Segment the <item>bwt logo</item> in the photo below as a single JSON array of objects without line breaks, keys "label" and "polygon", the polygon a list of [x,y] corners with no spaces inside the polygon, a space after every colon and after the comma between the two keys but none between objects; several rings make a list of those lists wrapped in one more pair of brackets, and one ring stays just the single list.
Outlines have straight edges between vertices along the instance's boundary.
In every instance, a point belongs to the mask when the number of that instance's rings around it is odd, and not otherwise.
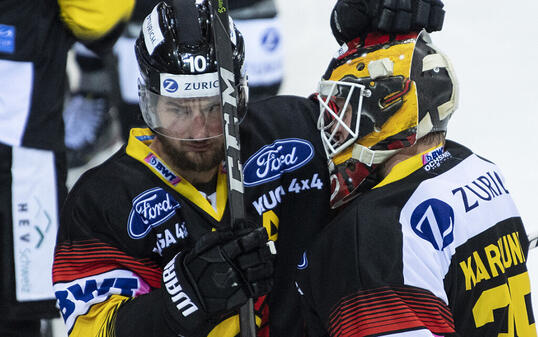
[{"label": "bwt logo", "polygon": [[423,202],[415,208],[411,216],[410,223],[413,230],[419,237],[430,242],[435,249],[440,251],[442,250],[454,241],[454,212],[451,206],[441,200],[435,199],[430,199]]},{"label": "bwt logo", "polygon": [[165,90],[166,91],[170,93],[173,93],[177,91],[179,87],[178,83],[175,80],[171,79],[165,79],[163,82],[163,87]]},{"label": "bwt logo", "polygon": [[275,50],[279,46],[280,42],[280,34],[278,30],[274,28],[269,28],[263,33],[261,41],[262,45],[267,51],[271,52]]},{"label": "bwt logo", "polygon": [[133,206],[129,215],[128,224],[128,233],[131,238],[138,239],[145,237],[149,233],[151,229],[160,225],[172,217],[175,213],[175,209],[181,207],[179,203],[169,194],[161,188],[157,187],[146,191],[135,198],[132,202]]},{"label": "bwt logo", "polygon": [[88,303],[99,297],[107,297],[111,294],[119,294],[126,297],[134,297],[134,292],[139,286],[138,280],[134,278],[106,278],[100,281],[94,279],[86,280],[86,281],[83,287],[82,284],[74,284],[68,287],[67,290],[56,291],[55,294],[59,307],[65,322],[72,315],[76,308],[77,304],[81,302]]},{"label": "bwt logo", "polygon": [[172,171],[172,170],[167,167],[157,156],[152,153],[150,153],[144,160],[167,180],[174,186],[178,184],[181,180],[181,178],[175,175]]},{"label": "bwt logo", "polygon": [[247,160],[244,166],[244,186],[254,186],[274,180],[281,176],[282,173],[293,171],[307,164],[313,157],[314,153],[314,149],[311,143],[305,140],[297,139],[293,139],[276,140],[273,144],[264,146],[257,152]]}]

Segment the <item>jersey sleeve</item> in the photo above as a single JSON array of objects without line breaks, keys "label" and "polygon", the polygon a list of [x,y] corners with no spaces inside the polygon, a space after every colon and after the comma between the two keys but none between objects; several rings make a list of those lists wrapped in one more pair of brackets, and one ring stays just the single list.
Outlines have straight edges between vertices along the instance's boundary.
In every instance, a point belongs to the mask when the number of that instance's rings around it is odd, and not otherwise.
[{"label": "jersey sleeve", "polygon": [[97,40],[104,36],[120,23],[125,22],[129,19],[135,4],[135,0],[58,0],[60,11],[60,16],[64,22],[77,38],[84,40]]},{"label": "jersey sleeve", "polygon": [[317,336],[361,336],[455,336],[454,324],[451,312],[446,303],[428,290],[415,287],[404,284],[402,273],[401,236],[391,232],[389,227],[379,224],[376,229],[362,223],[360,227],[356,210],[347,210],[331,223],[304,255],[297,273],[297,284],[299,293],[302,298],[303,312],[310,313],[306,318],[310,335]]},{"label": "jersey sleeve", "polygon": [[[59,244],[56,249],[53,270],[53,279],[55,295],[70,336],[117,336],[113,333],[116,329],[121,330],[122,326],[116,326],[116,316],[119,309],[127,302],[130,306],[138,306],[140,312],[146,312],[150,308],[158,308],[161,304],[161,298],[157,296],[160,279],[160,274],[157,268],[147,261],[134,259],[118,249],[101,241],[95,240],[86,240],[82,241],[65,241]],[[126,326],[136,326],[138,321],[133,319]],[[150,323],[146,320],[146,325]]]},{"label": "jersey sleeve", "polygon": [[[167,333],[167,325],[162,320],[166,318],[161,313],[163,300],[160,288],[162,269],[150,257],[138,256],[123,242],[116,225],[119,221],[111,219],[113,213],[107,211],[112,202],[100,193],[95,193],[104,186],[92,186],[83,184],[76,186],[69,196],[62,211],[53,267],[53,286],[58,305],[70,336],[101,336],[157,336],[176,335]],[[116,200],[113,206],[121,210],[121,197],[109,190]],[[139,312],[139,315],[121,315],[124,307],[131,309],[125,312]],[[143,313],[144,319],[139,318]]]},{"label": "jersey sleeve", "polygon": [[[53,264],[53,286],[58,305],[70,337],[178,337],[183,330],[173,315],[177,310],[170,311],[168,292],[161,289],[163,262],[168,262],[169,257],[162,257],[155,253],[154,241],[156,237],[146,240],[136,240],[129,237],[127,229],[128,220],[132,206],[130,192],[124,190],[125,184],[113,171],[119,170],[117,165],[111,168],[104,174],[97,174],[95,169],[83,175],[71,191],[63,207]],[[239,317],[231,314],[216,318],[209,337],[235,337],[239,331]],[[255,307],[257,316],[256,321],[260,327],[258,335],[263,337],[268,318],[265,297],[256,300]]]}]

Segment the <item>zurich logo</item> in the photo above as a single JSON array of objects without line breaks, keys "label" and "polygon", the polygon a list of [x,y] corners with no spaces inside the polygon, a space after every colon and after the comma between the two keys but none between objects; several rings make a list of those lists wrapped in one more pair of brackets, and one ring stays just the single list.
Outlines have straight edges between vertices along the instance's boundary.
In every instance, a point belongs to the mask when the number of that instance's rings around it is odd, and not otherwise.
[{"label": "zurich logo", "polygon": [[178,83],[175,80],[171,79],[165,79],[163,82],[163,87],[167,92],[172,93],[173,93],[177,91],[179,87]]},{"label": "zurich logo", "polygon": [[262,45],[267,51],[271,52],[273,51],[279,46],[280,42],[280,34],[278,30],[274,28],[269,28],[263,33],[261,41]]},{"label": "zurich logo", "polygon": [[151,229],[160,225],[170,218],[175,214],[175,209],[181,207],[179,203],[169,194],[161,188],[154,188],[144,192],[136,197],[132,202],[133,206],[129,215],[128,224],[128,233],[131,238],[136,239],[140,239],[145,237],[149,233]]},{"label": "zurich logo", "polygon": [[435,199],[429,199],[417,206],[413,212],[410,220],[413,231],[420,237],[425,240],[429,241],[436,250],[442,250],[454,241],[454,212],[451,206],[441,200]]},{"label": "zurich logo", "polygon": [[293,171],[307,164],[314,157],[314,149],[311,143],[306,140],[291,138],[290,139],[276,140],[273,144],[264,146],[248,159],[244,165],[244,186],[256,186],[276,179],[284,173]]},{"label": "zurich logo", "polygon": [[297,265],[297,269],[302,270],[306,269],[308,266],[308,261],[306,253],[307,252],[303,252],[303,254],[301,262]]}]

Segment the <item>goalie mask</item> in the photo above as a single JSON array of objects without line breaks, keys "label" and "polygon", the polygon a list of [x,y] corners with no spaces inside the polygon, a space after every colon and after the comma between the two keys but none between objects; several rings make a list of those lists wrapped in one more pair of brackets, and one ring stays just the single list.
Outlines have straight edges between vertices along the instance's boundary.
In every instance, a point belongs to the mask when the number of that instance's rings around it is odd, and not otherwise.
[{"label": "goalie mask", "polygon": [[[207,0],[173,0],[174,7],[164,2],[158,3],[144,21],[141,32],[135,44],[135,52],[140,70],[139,87],[139,103],[144,121],[155,132],[170,138],[181,140],[203,140],[221,136],[223,132],[218,71],[215,46],[212,34],[209,5]],[[237,30],[230,17],[230,39],[232,44],[234,71],[233,84],[238,92],[238,119],[246,112],[248,92],[244,67],[244,43],[242,34]]]},{"label": "goalie mask", "polygon": [[387,35],[370,34],[364,41],[354,40],[341,47],[338,57],[333,59],[319,86],[317,97],[320,105],[318,124],[325,150],[330,162],[332,195],[331,206],[335,208],[350,200],[361,192],[369,189],[379,182],[375,173],[375,168],[403,148],[414,145],[416,140],[431,132],[445,132],[451,115],[457,104],[457,85],[450,61],[431,42],[429,35],[424,32],[391,38]]}]

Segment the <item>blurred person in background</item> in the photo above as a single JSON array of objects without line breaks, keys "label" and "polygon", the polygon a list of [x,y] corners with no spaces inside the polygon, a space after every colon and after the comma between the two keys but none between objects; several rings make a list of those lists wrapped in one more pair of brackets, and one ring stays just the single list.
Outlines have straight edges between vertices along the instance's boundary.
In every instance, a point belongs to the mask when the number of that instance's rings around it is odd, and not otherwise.
[{"label": "blurred person in background", "polygon": [[67,53],[74,41],[78,39],[97,52],[108,49],[120,33],[134,6],[134,1],[124,0],[110,1],[106,6],[102,1],[82,0],[78,1],[54,0],[2,0],[0,4],[0,160],[0,262],[0,336],[19,336],[35,337],[40,335],[40,320],[59,316],[52,289],[51,272],[54,246],[59,219],[59,209],[62,205],[67,192],[65,184],[67,168],[65,154],[62,112],[65,83],[65,73]]},{"label": "blurred person in background", "polygon": [[138,90],[137,86],[138,68],[134,52],[134,44],[139,32],[144,18],[159,1],[153,0],[138,0],[122,34],[115,43],[113,48],[106,53],[97,54],[89,49],[82,43],[76,43],[72,49],[74,60],[73,64],[78,75],[67,72],[73,91],[68,94],[67,101],[63,114],[66,129],[65,140],[67,151],[67,159],[69,168],[84,166],[100,152],[119,141],[127,141],[130,128],[144,126],[138,104]]},{"label": "blurred person in background", "polygon": [[284,66],[285,62],[284,57],[283,42],[284,34],[280,20],[278,9],[274,0],[229,0],[230,14],[238,28],[242,33],[245,39],[245,65],[248,76],[249,92],[251,101],[255,101],[276,95],[280,89],[284,76]]}]

